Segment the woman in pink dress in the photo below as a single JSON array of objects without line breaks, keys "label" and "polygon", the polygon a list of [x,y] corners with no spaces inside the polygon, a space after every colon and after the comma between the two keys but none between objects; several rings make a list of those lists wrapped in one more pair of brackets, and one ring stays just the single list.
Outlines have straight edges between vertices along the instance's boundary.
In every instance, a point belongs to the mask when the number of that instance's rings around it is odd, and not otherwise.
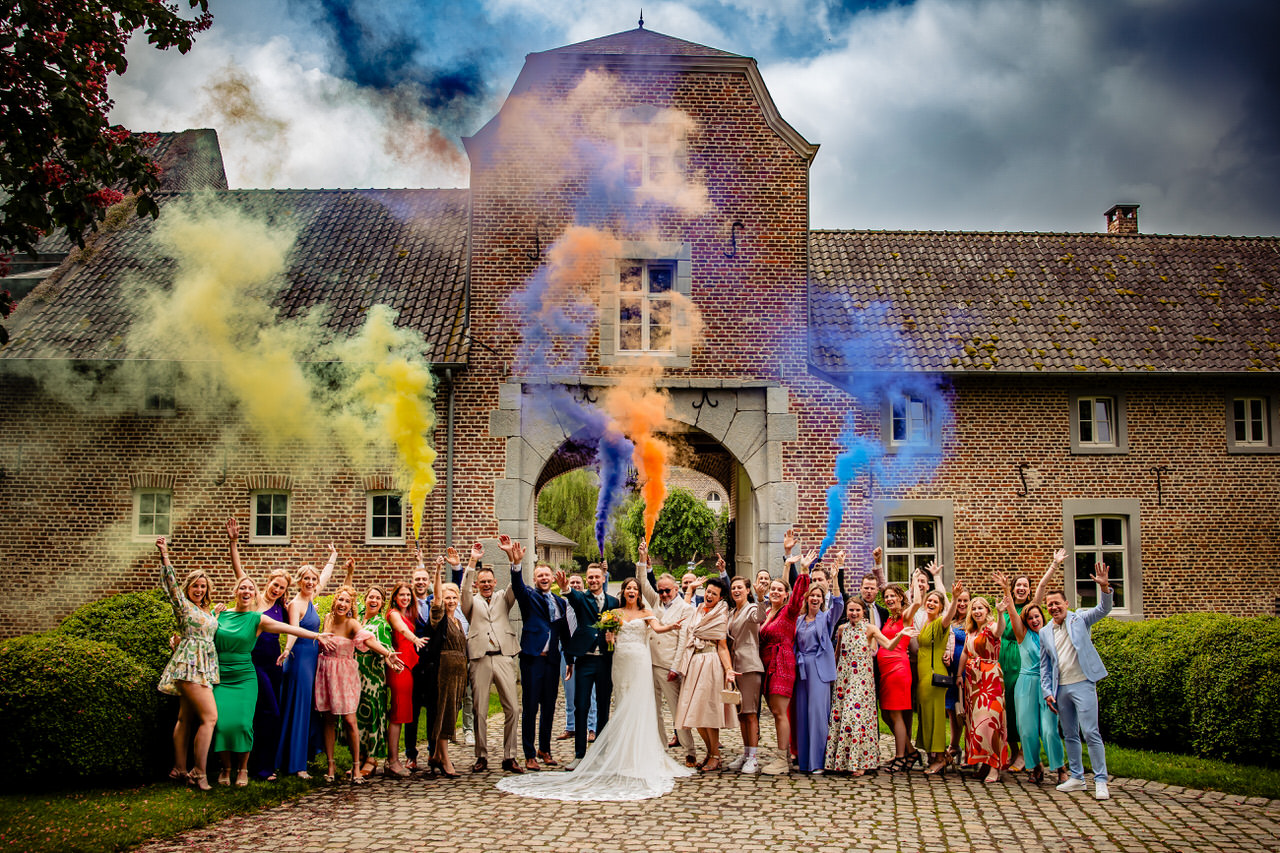
[{"label": "woman in pink dress", "polygon": [[1009,764],[1009,754],[1003,673],[999,662],[1003,619],[993,609],[984,597],[971,598],[966,624],[965,648],[961,660],[964,687],[963,694],[968,723],[966,739],[967,759],[970,765],[985,765],[989,767],[985,782],[999,782],[1001,769]]},{"label": "woman in pink dress", "polygon": [[[328,765],[325,781],[332,782],[335,775],[334,750],[337,718],[342,717],[346,725],[349,744],[359,744],[360,738],[356,717],[360,696],[360,682],[355,650],[372,651],[382,656],[391,670],[397,672],[403,669],[403,665],[393,651],[381,645],[370,631],[363,628],[354,614],[355,590],[349,586],[343,586],[335,594],[330,612],[325,620],[323,633],[333,633],[334,641],[332,651],[321,650],[317,666],[314,693],[314,709],[323,715],[325,751]],[[364,784],[364,779],[354,766],[350,780],[355,784]]]},{"label": "woman in pink dress", "polygon": [[764,690],[769,710],[773,714],[779,754],[760,768],[762,773],[776,775],[787,773],[790,768],[788,758],[791,734],[788,710],[796,676],[794,645],[795,628],[809,584],[808,568],[818,554],[816,548],[801,561],[801,568],[794,587],[789,590],[785,579],[774,579],[770,584],[768,610],[759,630],[760,654],[765,669]]}]

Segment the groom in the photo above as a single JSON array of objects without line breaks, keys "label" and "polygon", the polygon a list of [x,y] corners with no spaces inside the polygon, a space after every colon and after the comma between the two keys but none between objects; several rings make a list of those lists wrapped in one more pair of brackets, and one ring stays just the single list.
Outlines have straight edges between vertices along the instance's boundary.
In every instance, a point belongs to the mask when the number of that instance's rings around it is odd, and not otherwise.
[{"label": "groom", "polygon": [[565,767],[573,771],[586,753],[588,728],[587,718],[594,688],[598,718],[597,731],[602,733],[608,721],[612,686],[612,652],[608,650],[604,633],[594,627],[603,612],[620,607],[620,602],[605,591],[606,576],[603,563],[588,566],[585,578],[586,591],[569,589],[564,571],[557,572],[557,581],[576,617],[577,627],[565,646],[564,653],[570,673],[575,675],[575,759]]}]

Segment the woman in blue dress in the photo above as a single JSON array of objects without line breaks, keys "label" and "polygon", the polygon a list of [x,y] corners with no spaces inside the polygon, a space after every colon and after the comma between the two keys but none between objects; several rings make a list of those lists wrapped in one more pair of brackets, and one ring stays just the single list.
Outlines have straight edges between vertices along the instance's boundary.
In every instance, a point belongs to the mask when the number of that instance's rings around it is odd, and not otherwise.
[{"label": "woman in blue dress", "polygon": [[[284,773],[295,774],[304,779],[311,778],[306,769],[310,757],[320,751],[312,741],[319,730],[318,723],[313,727],[313,697],[319,650],[317,641],[290,636],[279,659],[284,671],[281,707],[281,731],[276,753],[276,766]],[[288,606],[287,615],[289,624],[319,633],[321,622],[313,602],[332,575],[337,559],[337,549],[331,544],[329,559],[322,572],[311,565],[302,565],[297,574],[299,590]]]}]

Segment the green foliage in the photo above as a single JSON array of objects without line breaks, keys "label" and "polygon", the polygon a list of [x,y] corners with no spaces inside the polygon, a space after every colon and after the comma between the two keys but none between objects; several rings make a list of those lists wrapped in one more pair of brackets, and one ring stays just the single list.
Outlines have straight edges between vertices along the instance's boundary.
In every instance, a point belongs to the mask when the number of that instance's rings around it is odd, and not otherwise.
[{"label": "green foliage", "polygon": [[577,469],[555,478],[543,488],[538,497],[537,518],[540,523],[577,542],[574,554],[593,561],[599,559],[600,553],[596,539],[595,518],[599,489],[597,476],[589,469]]},{"label": "green foliage", "polygon": [[55,631],[59,634],[113,644],[150,670],[157,681],[172,653],[169,641],[177,626],[172,607],[166,595],[158,590],[118,594],[84,605],[65,618]]},{"label": "green foliage", "polygon": [[1268,766],[1280,766],[1280,721],[1273,712],[1280,704],[1280,620],[1270,617],[1240,618],[1217,614],[1193,614],[1131,623],[1107,619],[1095,626],[1092,637],[1110,675],[1098,684],[1101,719],[1105,737],[1118,743],[1149,749],[1176,748],[1194,755]]},{"label": "green foliage", "polygon": [[1,777],[6,785],[67,783],[96,778],[119,780],[138,779],[153,769],[152,736],[160,703],[153,672],[114,645],[53,632],[9,639],[0,644],[0,747],[8,762],[8,772]]},{"label": "green foliage", "polygon": [[[704,560],[713,554],[712,538],[716,528],[716,516],[707,505],[685,489],[674,488],[668,494],[655,526],[652,540],[649,544],[650,553],[657,563],[673,572],[696,554]],[[643,538],[644,527],[643,523],[644,501],[640,499],[632,504],[622,525],[637,542]],[[707,563],[714,563],[714,556]]]}]

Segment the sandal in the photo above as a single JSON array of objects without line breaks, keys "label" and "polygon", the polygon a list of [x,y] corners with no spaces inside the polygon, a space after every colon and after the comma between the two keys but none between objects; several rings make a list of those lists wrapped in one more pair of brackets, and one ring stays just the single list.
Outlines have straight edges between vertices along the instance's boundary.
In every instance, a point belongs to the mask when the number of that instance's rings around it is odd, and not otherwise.
[{"label": "sandal", "polygon": [[1031,773],[1033,779],[1037,785],[1041,784],[1043,782],[1044,770],[1042,765],[1037,764],[1032,770]]},{"label": "sandal", "polygon": [[248,787],[249,781],[249,774],[247,769],[245,770],[238,770],[234,787],[243,788]]},{"label": "sandal", "polygon": [[230,771],[228,768],[224,768],[219,774],[217,778],[217,784],[220,786],[225,787],[229,786],[231,782],[230,777]]},{"label": "sandal", "polygon": [[193,786],[202,791],[209,791],[213,788],[208,784],[206,773],[192,769],[188,774],[189,783]]},{"label": "sandal", "polygon": [[176,766],[169,772],[168,776],[169,780],[179,784],[185,784],[189,783],[190,779],[188,771],[179,770]]},{"label": "sandal", "polygon": [[361,772],[355,768],[353,768],[349,775],[351,784],[356,785],[362,785],[367,784],[365,779]]},{"label": "sandal", "polygon": [[699,768],[701,772],[717,772],[722,770],[721,762],[718,756],[712,757],[709,756],[700,766]]}]

